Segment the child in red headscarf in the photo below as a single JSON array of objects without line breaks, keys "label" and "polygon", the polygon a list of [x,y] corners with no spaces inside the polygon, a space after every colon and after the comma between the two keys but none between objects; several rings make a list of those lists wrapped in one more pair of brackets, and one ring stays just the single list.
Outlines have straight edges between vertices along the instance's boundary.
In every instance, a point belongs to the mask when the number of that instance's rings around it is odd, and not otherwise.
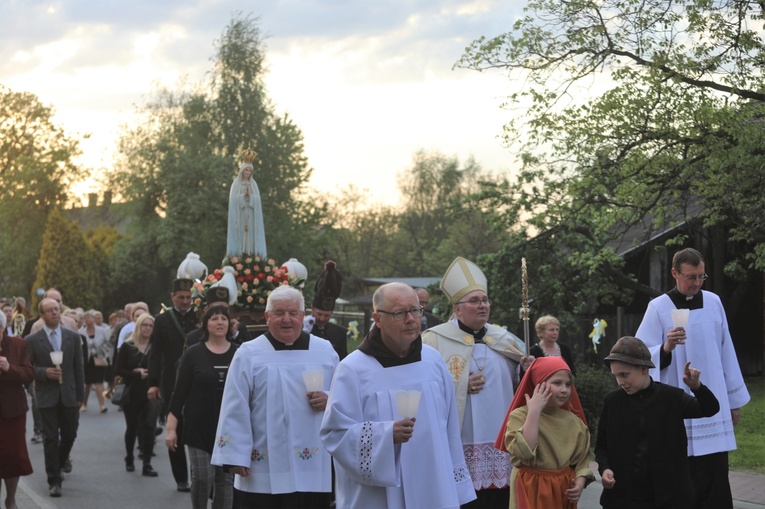
[{"label": "child in red headscarf", "polygon": [[510,478],[510,509],[576,509],[582,490],[595,478],[589,466],[590,437],[585,418],[573,381],[573,376],[566,362],[560,357],[543,357],[535,360],[524,376],[516,392],[494,447],[510,453],[513,467]]}]

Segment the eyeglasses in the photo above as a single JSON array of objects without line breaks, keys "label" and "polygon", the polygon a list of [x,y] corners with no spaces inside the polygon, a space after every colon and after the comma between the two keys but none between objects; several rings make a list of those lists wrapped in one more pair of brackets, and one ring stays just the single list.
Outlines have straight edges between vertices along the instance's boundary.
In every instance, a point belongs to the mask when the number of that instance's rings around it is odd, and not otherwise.
[{"label": "eyeglasses", "polygon": [[376,311],[379,313],[387,314],[392,316],[394,320],[398,321],[402,321],[406,318],[407,314],[411,314],[413,318],[418,318],[422,316],[424,312],[423,306],[418,308],[413,308],[392,312],[379,309]]},{"label": "eyeglasses", "polygon": [[678,271],[678,274],[682,275],[684,278],[690,281],[697,282],[695,281],[700,281],[702,282],[708,279],[708,275],[706,273],[702,275],[694,275],[690,276],[683,274],[682,273]]},{"label": "eyeglasses", "polygon": [[492,305],[491,304],[491,300],[487,298],[475,298],[465,301],[460,301],[455,304],[455,305],[460,304],[468,304],[472,306],[476,307],[482,304],[488,306]]}]

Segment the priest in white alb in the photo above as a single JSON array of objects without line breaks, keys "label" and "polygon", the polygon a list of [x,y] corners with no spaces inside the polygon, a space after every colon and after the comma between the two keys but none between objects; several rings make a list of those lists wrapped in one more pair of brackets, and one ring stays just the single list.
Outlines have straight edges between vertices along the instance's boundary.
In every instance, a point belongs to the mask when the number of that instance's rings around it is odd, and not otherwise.
[{"label": "priest in white alb", "polygon": [[728,452],[736,449],[734,428],[740,417],[740,410],[750,399],[740,368],[730,333],[724,308],[718,296],[700,289],[707,278],[703,256],[693,248],[686,248],[676,253],[673,258],[671,272],[677,287],[651,301],[636,334],[649,348],[655,368],[650,372],[652,379],[690,391],[682,381],[686,361],[705,374],[705,383],[720,402],[720,411],[712,417],[686,420],[689,464],[695,492],[694,509],[729,509],[733,507],[731,490],[728,475]]},{"label": "priest in white alb", "polygon": [[420,336],[420,321],[423,311],[414,288],[402,283],[390,283],[380,287],[373,296],[373,316],[375,324],[360,346],[340,363],[333,379],[328,406],[321,427],[322,442],[334,459],[336,474],[336,501],[338,509],[455,508],[476,498],[462,450],[456,401],[451,376],[438,352],[422,343]]},{"label": "priest in white alb", "polygon": [[241,508],[288,507],[298,509],[329,506],[331,487],[331,458],[321,445],[319,431],[328,396],[326,391],[339,360],[330,342],[302,331],[305,306],[302,292],[288,286],[280,286],[268,296],[265,314],[268,332],[242,345],[233,358],[225,386],[212,459],[212,464],[225,466],[235,475],[234,485]]}]

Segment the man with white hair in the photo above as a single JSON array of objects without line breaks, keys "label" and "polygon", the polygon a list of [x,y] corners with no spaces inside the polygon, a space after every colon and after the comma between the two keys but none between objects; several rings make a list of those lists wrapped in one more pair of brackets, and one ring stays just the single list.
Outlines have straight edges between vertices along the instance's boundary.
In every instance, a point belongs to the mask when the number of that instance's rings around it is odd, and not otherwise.
[{"label": "man with white hair", "polygon": [[331,344],[302,330],[305,307],[302,292],[288,286],[280,286],[268,296],[265,314],[268,331],[251,341],[242,344],[235,354],[226,381],[211,464],[226,466],[235,476],[234,486],[241,507],[286,507],[298,509],[328,506],[331,487],[331,462],[329,454],[321,447],[319,429],[328,398],[326,391],[339,358]]}]

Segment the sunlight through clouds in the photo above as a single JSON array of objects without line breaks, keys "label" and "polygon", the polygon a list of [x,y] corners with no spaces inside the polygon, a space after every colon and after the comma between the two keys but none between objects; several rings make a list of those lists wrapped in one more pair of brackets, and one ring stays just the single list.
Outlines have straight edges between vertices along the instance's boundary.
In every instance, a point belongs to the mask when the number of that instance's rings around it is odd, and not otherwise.
[{"label": "sunlight through clouds", "polygon": [[[288,114],[303,131],[306,153],[314,172],[311,185],[331,193],[350,184],[371,189],[380,200],[390,204],[397,202],[396,175],[410,168],[413,154],[422,149],[458,156],[463,161],[472,155],[486,170],[507,171],[514,163],[499,139],[508,113],[500,108],[508,89],[506,76],[452,68],[466,46],[480,35],[494,36],[509,29],[520,9],[495,0],[425,0],[415,3],[399,0],[384,3],[318,2],[307,0],[277,0],[255,5],[266,48],[266,87],[278,114]],[[0,42],[0,50],[11,57],[0,65],[0,82],[16,91],[31,91],[56,110],[55,120],[70,132],[92,135],[82,142],[84,164],[104,172],[111,167],[122,126],[136,119],[135,105],[144,104],[158,86],[175,89],[183,82],[187,88],[205,80],[214,51],[213,44],[240,6],[232,0],[219,0],[190,4],[179,0],[155,1],[138,0],[134,3],[13,2],[2,10],[19,21]]]}]

